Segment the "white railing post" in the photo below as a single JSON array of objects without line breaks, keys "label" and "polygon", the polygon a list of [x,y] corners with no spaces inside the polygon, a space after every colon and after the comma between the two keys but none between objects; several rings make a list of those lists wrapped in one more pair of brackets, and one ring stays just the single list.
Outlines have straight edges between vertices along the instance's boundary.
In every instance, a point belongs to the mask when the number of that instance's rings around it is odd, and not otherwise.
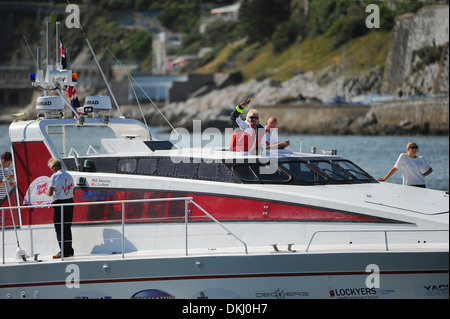
[{"label": "white railing post", "polygon": [[5,264],[5,241],[4,226],[5,222],[4,215],[5,210],[3,208],[2,211],[2,263]]},{"label": "white railing post", "polygon": [[188,201],[187,199],[183,200],[185,201],[185,255],[188,256]]},{"label": "white railing post", "polygon": [[61,259],[63,262],[64,258],[64,224],[64,206],[61,206],[61,237],[60,241],[61,245]]},{"label": "white railing post", "polygon": [[125,204],[126,203],[122,202],[122,234],[121,243],[122,259],[124,259],[125,245],[124,246],[125,240],[124,240],[125,222]]},{"label": "white railing post", "polygon": [[388,242],[387,231],[384,231],[385,237],[385,243],[386,251],[389,251],[388,246]]},{"label": "white railing post", "polygon": [[228,234],[231,235],[244,245],[245,253],[246,254],[248,254],[247,244],[233,233],[226,227],[223,225],[211,215],[204,209],[195,202],[196,201],[191,200],[191,203],[201,210],[202,212],[212,220],[226,231],[227,231]]}]

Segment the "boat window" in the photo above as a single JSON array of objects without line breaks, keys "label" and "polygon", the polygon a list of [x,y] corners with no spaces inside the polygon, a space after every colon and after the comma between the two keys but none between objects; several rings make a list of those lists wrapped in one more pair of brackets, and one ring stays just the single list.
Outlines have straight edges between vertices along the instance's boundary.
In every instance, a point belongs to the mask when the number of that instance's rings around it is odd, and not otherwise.
[{"label": "boat window", "polygon": [[310,163],[316,166],[330,178],[333,180],[341,182],[353,179],[352,175],[347,175],[337,166],[328,161],[311,161]]},{"label": "boat window", "polygon": [[215,179],[217,175],[218,171],[218,168],[217,163],[210,163],[202,162],[199,164],[198,173],[198,177],[202,179]]},{"label": "boat window", "polygon": [[326,181],[326,178],[320,174],[317,170],[313,169],[310,165],[305,162],[299,161],[294,161],[290,162],[286,162],[281,164],[285,169],[289,171],[292,175],[301,181],[310,184],[322,183],[322,182]]},{"label": "boat window", "polygon": [[192,178],[196,176],[197,174],[197,163],[187,162],[188,163],[180,162],[177,166],[177,177],[188,178]]},{"label": "boat window", "polygon": [[337,165],[342,169],[344,170],[354,178],[360,181],[372,181],[373,177],[353,163],[345,160],[339,160],[335,161],[333,160],[332,162]]},{"label": "boat window", "polygon": [[137,170],[138,174],[154,174],[155,170],[156,172],[157,164],[157,160],[153,158],[144,158],[139,160]]},{"label": "boat window", "polygon": [[[138,158],[125,158],[117,159],[113,166],[115,165],[113,172],[125,174],[138,174],[182,178],[217,181],[219,182],[238,183],[242,182],[232,173],[230,168],[224,164],[214,162],[210,163],[206,162],[186,161],[182,161],[177,164],[173,162],[171,158]],[[96,171],[103,172],[110,171],[107,166],[108,163],[93,159]]]},{"label": "boat window", "polygon": [[163,159],[159,159],[157,169],[157,174],[161,176],[173,176],[174,174],[175,168],[175,164],[169,157],[168,159],[162,158]]},{"label": "boat window", "polygon": [[236,165],[232,168],[233,170],[243,182],[252,182],[254,183],[259,182],[258,178],[249,165]]},{"label": "boat window", "polygon": [[117,168],[118,172],[123,173],[134,173],[136,169],[136,159],[132,158],[133,159],[122,158],[124,159],[119,159]]},{"label": "boat window", "polygon": [[71,125],[50,125],[46,128],[48,134],[58,153],[63,157],[73,156],[74,151],[77,156],[92,155],[100,152],[102,139],[106,139],[117,138],[113,130],[107,126],[95,126],[85,125],[81,126]]},{"label": "boat window", "polygon": [[238,180],[227,166],[223,164],[219,164],[218,181],[229,182],[235,183],[239,183],[240,181]]},{"label": "boat window", "polygon": [[266,183],[287,183],[292,179],[290,175],[278,167],[272,168],[269,164],[265,165],[249,165],[245,164],[241,165],[238,164],[233,167],[233,170],[239,177],[243,182],[248,182],[259,183],[257,182]]},{"label": "boat window", "polygon": [[254,172],[262,183],[286,183],[290,181],[291,180],[291,176],[289,174],[277,167],[272,167],[269,164],[265,165],[251,166]]}]

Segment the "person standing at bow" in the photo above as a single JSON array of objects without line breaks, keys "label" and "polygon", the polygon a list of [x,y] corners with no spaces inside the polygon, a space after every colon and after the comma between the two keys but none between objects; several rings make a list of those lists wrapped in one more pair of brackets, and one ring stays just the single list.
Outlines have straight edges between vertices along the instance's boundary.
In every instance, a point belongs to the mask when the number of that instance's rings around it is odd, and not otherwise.
[{"label": "person standing at bow", "polygon": [[[385,181],[397,172],[398,169],[401,168],[403,177],[403,185],[407,185],[412,186],[421,187],[425,188],[425,176],[427,176],[433,172],[433,170],[424,157],[415,155],[419,152],[419,148],[416,142],[411,141],[406,145],[407,153],[401,153],[396,162],[394,166],[387,174],[384,178],[378,178],[377,181],[383,182]],[[426,172],[422,173],[422,168]]]}]

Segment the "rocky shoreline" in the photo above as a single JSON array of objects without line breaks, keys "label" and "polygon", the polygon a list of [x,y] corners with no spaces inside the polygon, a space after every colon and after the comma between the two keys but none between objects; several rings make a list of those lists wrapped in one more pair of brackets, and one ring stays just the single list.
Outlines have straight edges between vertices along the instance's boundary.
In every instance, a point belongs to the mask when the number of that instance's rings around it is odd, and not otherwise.
[{"label": "rocky shoreline", "polygon": [[[292,104],[260,105],[256,106],[263,120],[273,115],[278,118],[280,134],[327,135],[398,135],[449,136],[449,97],[443,98],[424,98],[408,99],[376,103],[371,105],[351,104]],[[232,127],[229,116],[234,106],[231,106],[215,114],[209,112],[210,118],[198,116],[177,118],[168,116],[168,119],[175,128],[181,127],[192,130],[194,120],[200,120],[203,128],[214,127],[223,130]],[[160,114],[158,120],[154,119],[159,115],[154,112],[152,116],[147,117],[147,122],[154,126],[163,126],[171,130]]]},{"label": "rocky shoreline", "polygon": [[[279,119],[280,134],[343,135],[449,135],[449,97],[431,97],[394,99],[389,101],[371,103],[370,105],[351,103],[334,104],[330,103],[322,103],[313,97],[307,98],[303,96],[302,100],[288,101],[289,85],[282,83],[287,90],[279,87],[275,89],[267,81],[266,88],[262,82],[251,81],[252,83],[216,91],[202,97],[189,99],[185,102],[158,106],[161,111],[174,127],[192,130],[194,120],[200,120],[203,129],[214,127],[222,131],[231,127],[230,114],[235,106],[245,97],[249,97],[253,99],[252,107],[258,109],[263,122],[270,116],[275,116]],[[152,104],[141,104],[142,113],[137,105],[121,106],[122,115],[142,121],[143,113],[149,126],[156,127],[161,126],[171,130],[169,126],[163,117]],[[0,123],[8,125],[11,121],[11,114],[26,111],[29,119],[36,118],[36,112],[33,104],[26,109],[2,108]],[[110,116],[119,117],[119,113],[115,110]],[[315,86],[311,81],[308,86]],[[303,90],[310,90],[306,85]],[[299,90],[301,94],[306,91]]]},{"label": "rocky shoreline", "polygon": [[[174,127],[192,128],[193,120],[200,120],[203,127],[215,127],[221,130],[231,127],[229,118],[232,110],[245,96],[252,99],[252,107],[258,109],[263,120],[275,115],[279,120],[281,134],[347,135],[449,135],[449,97],[395,98],[391,97],[390,101],[374,102],[369,104],[347,103],[322,103],[337,96],[352,97],[360,95],[369,96],[377,93],[382,83],[382,72],[376,68],[359,76],[349,77],[340,76],[331,70],[324,70],[319,73],[302,74],[282,83],[275,83],[271,79],[259,82],[252,80],[247,83],[215,91],[200,97],[192,98],[187,101],[160,106],[161,110]],[[169,126],[152,104],[143,106],[143,113],[150,126]],[[135,106],[124,107],[123,113],[132,118],[143,118],[139,108]]]}]

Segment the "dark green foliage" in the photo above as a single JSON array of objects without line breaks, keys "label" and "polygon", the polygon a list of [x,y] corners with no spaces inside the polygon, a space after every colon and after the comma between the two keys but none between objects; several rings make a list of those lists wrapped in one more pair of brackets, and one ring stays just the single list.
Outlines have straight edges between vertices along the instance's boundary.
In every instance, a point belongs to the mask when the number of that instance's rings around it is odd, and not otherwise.
[{"label": "dark green foliage", "polygon": [[243,26],[243,31],[248,38],[249,43],[260,42],[266,42],[272,39],[272,36],[278,25],[288,20],[291,14],[290,5],[291,0],[243,0],[241,8],[239,12],[239,24]]},{"label": "dark green foliage", "polygon": [[345,14],[341,15],[333,24],[326,33],[333,43],[333,48],[336,48],[344,44],[352,39],[362,36],[370,31],[365,25],[366,15],[364,8],[355,4],[351,4],[347,9]]},{"label": "dark green foliage", "polygon": [[346,13],[348,5],[352,3],[355,3],[355,1],[345,0],[311,0],[310,5],[310,14],[312,18],[310,22],[310,36],[314,36],[319,35],[324,33],[340,18]]},{"label": "dark green foliage", "polygon": [[242,72],[239,70],[235,70],[230,72],[230,79],[233,84],[240,84],[243,80],[244,78]]},{"label": "dark green foliage", "polygon": [[[201,15],[207,15],[212,8],[236,2],[232,0],[99,0],[80,0],[81,23],[95,50],[106,64],[114,60],[105,49],[110,49],[120,60],[150,60],[151,54],[152,34],[146,31],[139,31],[121,27],[116,22],[122,12],[145,11],[158,11],[160,20],[165,28],[184,33],[181,53],[195,55],[201,47],[211,47],[215,49],[196,64],[208,63],[226,44],[242,38],[247,38],[246,46],[253,44],[255,49],[248,51],[245,58],[246,62],[250,62],[257,52],[256,47],[272,40],[275,53],[282,52],[297,41],[324,34],[336,48],[355,38],[376,30],[365,27],[365,20],[369,13],[365,13],[366,6],[372,3],[378,5],[380,12],[380,28],[383,32],[392,30],[397,16],[409,12],[416,12],[424,6],[435,4],[429,1],[399,1],[391,2],[376,0],[242,0],[238,21],[220,21],[210,24],[204,34],[199,33]],[[40,33],[33,31],[45,29],[45,20],[64,22],[66,15],[63,10],[51,13],[43,11],[36,12],[24,10],[12,12],[0,11],[0,25],[6,34],[5,39],[0,45],[0,58],[7,60],[13,57],[19,59],[25,54],[20,49],[25,34],[33,50],[38,42]],[[65,46],[70,49],[74,58],[86,44],[81,31],[63,29],[62,34]],[[14,5],[22,3],[26,6],[37,4],[64,7],[65,2],[53,1],[29,0],[27,1],[14,1]],[[227,61],[232,63],[231,56]]]},{"label": "dark green foliage", "polygon": [[165,6],[159,17],[159,19],[165,27],[171,30],[187,33],[191,32],[193,29],[198,27],[198,23],[200,16],[200,4],[196,1],[194,2],[188,2],[180,4],[166,5]]},{"label": "dark green foliage", "polygon": [[299,34],[299,30],[300,26],[296,21],[292,20],[287,21],[282,23],[278,26],[273,34],[272,40],[274,46],[273,48],[274,52],[278,53],[282,52],[294,42],[298,38]]},{"label": "dark green foliage", "polygon": [[444,50],[445,50],[445,45],[437,46],[435,44],[432,46],[426,46],[419,49],[413,51],[413,56],[412,60],[415,62],[412,68],[413,73],[418,71],[422,69],[426,66],[438,62],[440,60]]}]

